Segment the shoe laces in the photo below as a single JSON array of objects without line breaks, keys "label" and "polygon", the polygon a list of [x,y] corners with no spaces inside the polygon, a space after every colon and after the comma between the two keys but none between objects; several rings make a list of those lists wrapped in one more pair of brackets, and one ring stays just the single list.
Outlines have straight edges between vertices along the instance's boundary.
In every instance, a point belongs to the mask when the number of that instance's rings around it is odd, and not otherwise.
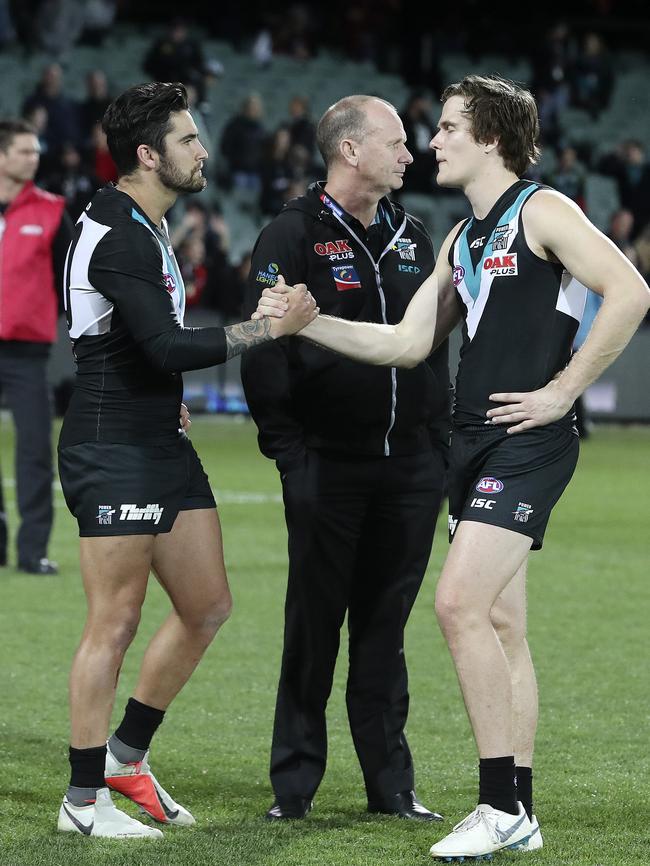
[{"label": "shoe laces", "polygon": [[481,823],[484,823],[488,831],[493,834],[498,818],[494,810],[481,803],[475,810],[453,828],[453,832],[463,832],[471,829]]}]

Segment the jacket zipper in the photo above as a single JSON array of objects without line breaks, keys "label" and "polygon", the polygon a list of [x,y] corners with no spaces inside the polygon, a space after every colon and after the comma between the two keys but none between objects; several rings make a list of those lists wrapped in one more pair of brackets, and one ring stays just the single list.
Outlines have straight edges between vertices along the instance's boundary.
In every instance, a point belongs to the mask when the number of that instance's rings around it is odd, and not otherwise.
[{"label": "jacket zipper", "polygon": [[[382,252],[376,262],[366,246],[351,227],[332,209],[332,214],[343,227],[357,242],[365,252],[372,263],[375,275],[376,285],[380,300],[382,318],[383,324],[388,324],[386,314],[386,301],[382,285],[379,265],[381,261],[405,229],[407,220],[405,215],[400,226]],[[389,423],[384,438],[384,456],[390,456],[390,446],[389,437],[395,423],[397,402],[397,375],[395,367],[391,367],[391,406]]]}]

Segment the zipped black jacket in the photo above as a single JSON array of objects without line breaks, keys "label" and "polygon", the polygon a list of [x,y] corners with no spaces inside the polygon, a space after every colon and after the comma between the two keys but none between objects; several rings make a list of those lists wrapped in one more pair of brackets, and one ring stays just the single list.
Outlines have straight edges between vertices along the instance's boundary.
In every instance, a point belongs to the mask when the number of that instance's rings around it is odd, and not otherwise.
[{"label": "zipped black jacket", "polygon": [[[447,343],[443,344],[427,360],[411,370],[374,366],[347,359],[296,336],[273,341],[242,356],[242,379],[249,408],[259,430],[259,443],[262,453],[275,460],[282,473],[301,461],[308,447],[344,457],[374,457],[420,453],[436,446],[446,450],[449,427],[449,380]],[[324,193],[323,184],[313,184],[305,195],[292,200],[262,232],[254,249],[243,314],[250,317],[264,288],[275,283],[278,273],[290,284],[306,282],[322,313],[351,320],[398,324],[412,296],[434,267],[432,242],[421,223],[385,197],[379,204],[377,222],[367,229]]]}]

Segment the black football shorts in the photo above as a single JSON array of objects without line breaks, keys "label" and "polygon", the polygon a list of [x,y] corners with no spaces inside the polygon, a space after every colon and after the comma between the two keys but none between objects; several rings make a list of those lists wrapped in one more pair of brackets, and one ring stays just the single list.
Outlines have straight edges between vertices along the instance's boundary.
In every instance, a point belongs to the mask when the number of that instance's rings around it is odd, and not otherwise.
[{"label": "black football shorts", "polygon": [[179,511],[216,507],[208,479],[193,445],[185,434],[180,434],[176,442],[168,445],[148,446],[99,442],[88,442],[72,445],[59,450],[59,476],[68,508],[78,521],[80,536],[112,536],[169,533]]},{"label": "black football shorts", "polygon": [[449,477],[449,528],[450,542],[460,521],[467,520],[498,526],[533,538],[532,550],[541,549],[550,513],[572,477],[578,459],[579,441],[574,428],[557,425],[549,425],[514,434],[506,434],[505,426],[498,428],[482,425],[478,427],[455,427],[452,432]]}]

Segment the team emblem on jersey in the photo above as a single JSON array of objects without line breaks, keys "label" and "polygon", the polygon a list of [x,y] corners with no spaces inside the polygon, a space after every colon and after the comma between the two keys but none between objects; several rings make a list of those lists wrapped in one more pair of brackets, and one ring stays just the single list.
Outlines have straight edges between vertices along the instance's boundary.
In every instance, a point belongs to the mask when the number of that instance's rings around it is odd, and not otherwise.
[{"label": "team emblem on jersey", "polygon": [[465,275],[465,268],[461,265],[456,265],[453,270],[452,278],[454,286],[457,287],[462,281]]},{"label": "team emblem on jersey", "polygon": [[168,273],[164,273],[163,277],[167,291],[171,294],[176,288],[176,283],[173,275]]},{"label": "team emblem on jersey", "polygon": [[506,250],[508,247],[508,240],[513,230],[508,224],[497,226],[494,231],[493,237],[491,243],[492,251]]},{"label": "team emblem on jersey", "polygon": [[354,258],[354,253],[347,240],[337,240],[324,243],[318,243],[314,245],[314,251],[320,256],[327,256],[332,261],[341,261]]},{"label": "team emblem on jersey", "polygon": [[493,477],[482,477],[474,489],[480,492],[492,494],[496,494],[502,492],[504,488],[503,482]]},{"label": "team emblem on jersey", "polygon": [[483,266],[484,271],[489,271],[490,275],[494,277],[499,276],[509,276],[518,275],[517,253],[512,254],[505,254],[501,256],[487,257],[484,259]]},{"label": "team emblem on jersey", "polygon": [[398,252],[401,259],[409,261],[415,261],[417,244],[408,238],[400,238],[392,248],[393,250]]},{"label": "team emblem on jersey", "polygon": [[522,502],[519,502],[516,510],[513,512],[514,520],[518,522],[527,523],[530,516],[534,510],[530,504]]},{"label": "team emblem on jersey", "polygon": [[266,285],[273,286],[276,284],[279,271],[279,265],[274,262],[270,262],[267,266],[267,270],[259,270],[256,277],[256,281]]},{"label": "team emblem on jersey", "polygon": [[331,270],[337,290],[338,292],[361,288],[361,283],[354,267],[348,266],[336,266],[331,268]]},{"label": "team emblem on jersey", "polygon": [[97,520],[99,525],[112,525],[112,516],[116,510],[109,505],[99,505],[98,508]]}]

